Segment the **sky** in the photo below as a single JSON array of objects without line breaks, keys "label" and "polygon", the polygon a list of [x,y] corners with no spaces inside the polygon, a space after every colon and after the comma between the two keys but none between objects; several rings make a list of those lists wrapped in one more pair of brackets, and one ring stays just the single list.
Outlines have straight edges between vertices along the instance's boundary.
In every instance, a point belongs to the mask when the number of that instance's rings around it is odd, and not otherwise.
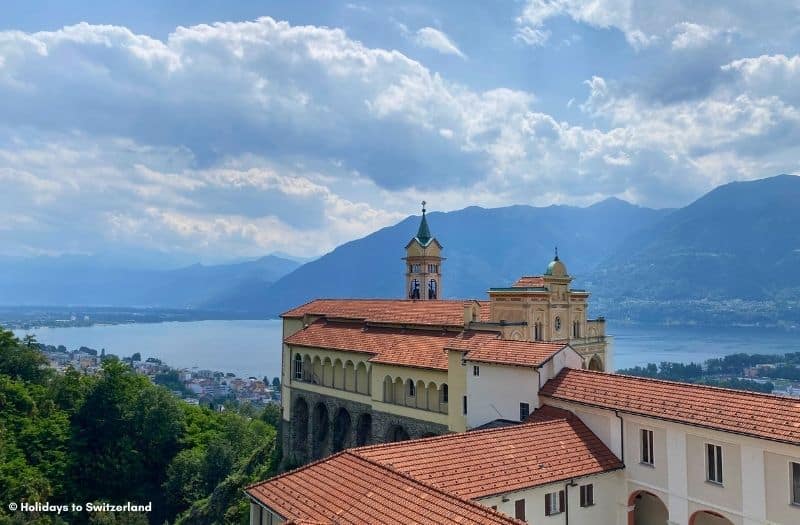
[{"label": "sky", "polygon": [[495,0],[431,2],[142,0],[135,2],[30,0],[4,3],[0,37],[0,255],[109,255],[177,261],[223,262],[276,252],[311,258],[418,212],[423,198],[431,210],[448,211],[470,206],[590,204],[612,196],[648,207],[682,207],[722,183],[800,172],[800,1]]}]

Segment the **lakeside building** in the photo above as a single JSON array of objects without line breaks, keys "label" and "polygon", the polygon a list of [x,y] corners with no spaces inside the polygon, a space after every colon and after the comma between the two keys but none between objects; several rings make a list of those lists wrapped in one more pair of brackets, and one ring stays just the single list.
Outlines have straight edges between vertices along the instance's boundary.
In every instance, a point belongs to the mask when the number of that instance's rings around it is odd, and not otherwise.
[{"label": "lakeside building", "polygon": [[795,399],[606,373],[613,362],[603,320],[586,318],[588,292],[569,288],[572,279],[557,254],[542,276],[524,276],[511,286],[489,289],[488,300],[442,301],[442,246],[430,233],[424,208],[418,234],[406,245],[405,300],[315,300],[285,313],[282,380],[284,455],[295,464],[318,461],[248,488],[252,524],[307,523],[519,523],[737,525],[800,523],[800,404]]}]

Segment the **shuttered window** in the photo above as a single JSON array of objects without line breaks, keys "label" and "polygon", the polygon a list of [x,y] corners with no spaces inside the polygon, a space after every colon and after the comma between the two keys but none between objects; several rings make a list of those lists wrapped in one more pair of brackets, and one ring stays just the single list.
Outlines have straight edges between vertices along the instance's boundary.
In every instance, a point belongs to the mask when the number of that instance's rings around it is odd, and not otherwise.
[{"label": "shuttered window", "polygon": [[519,519],[524,521],[526,519],[525,514],[525,499],[515,500],[515,518]]},{"label": "shuttered window", "polygon": [[565,494],[563,490],[562,491],[554,492],[545,494],[545,515],[548,516],[554,515],[563,512],[565,504]]},{"label": "shuttered window", "polygon": [[580,507],[588,507],[594,505],[593,484],[589,484],[580,486]]}]

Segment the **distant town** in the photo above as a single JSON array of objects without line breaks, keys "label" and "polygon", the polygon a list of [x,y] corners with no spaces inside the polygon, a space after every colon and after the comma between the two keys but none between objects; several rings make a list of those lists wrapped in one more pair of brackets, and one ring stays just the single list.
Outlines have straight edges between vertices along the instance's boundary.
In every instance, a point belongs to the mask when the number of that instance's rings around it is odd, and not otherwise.
[{"label": "distant town", "polygon": [[[234,373],[195,368],[174,368],[154,357],[142,358],[141,354],[137,352],[130,357],[118,358],[131,366],[134,371],[150,378],[154,383],[166,387],[179,398],[190,404],[200,404],[220,408],[230,403],[237,404],[250,404],[256,407],[262,407],[270,403],[280,403],[280,378],[239,377]],[[62,374],[70,368],[93,376],[101,369],[103,360],[117,356],[105,353],[105,349],[98,350],[84,346],[71,350],[62,345],[49,345],[32,342],[44,355],[52,367]]]}]

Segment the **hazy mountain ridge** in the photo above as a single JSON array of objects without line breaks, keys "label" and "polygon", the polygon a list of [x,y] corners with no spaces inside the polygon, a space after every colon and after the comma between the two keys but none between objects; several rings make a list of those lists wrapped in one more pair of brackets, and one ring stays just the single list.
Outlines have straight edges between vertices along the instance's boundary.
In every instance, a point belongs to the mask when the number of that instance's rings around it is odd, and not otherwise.
[{"label": "hazy mountain ridge", "polygon": [[219,265],[204,265],[198,264],[171,270],[155,270],[147,268],[121,267],[97,257],[87,256],[41,257],[30,258],[12,257],[0,257],[0,305],[60,305],[137,306],[175,308],[196,307],[225,292],[234,286],[250,285],[257,286],[275,281],[299,266],[297,262],[270,255],[251,261]]},{"label": "hazy mountain ridge", "polygon": [[[490,209],[471,207],[447,213],[431,212],[428,217],[432,233],[443,244],[446,260],[443,264],[442,297],[484,297],[488,287],[508,285],[521,275],[541,273],[552,258],[555,246],[573,274],[580,278],[586,276],[599,261],[609,256],[621,239],[669,214],[671,210],[656,210],[635,206],[617,199],[610,199],[589,207],[553,206],[541,208],[521,205]],[[331,252],[298,268],[271,285],[249,290],[240,295],[228,295],[225,299],[208,303],[206,307],[262,312],[266,315],[276,315],[289,308],[317,297],[404,297],[404,247],[417,230],[420,218],[416,216],[340,246]]]}]

